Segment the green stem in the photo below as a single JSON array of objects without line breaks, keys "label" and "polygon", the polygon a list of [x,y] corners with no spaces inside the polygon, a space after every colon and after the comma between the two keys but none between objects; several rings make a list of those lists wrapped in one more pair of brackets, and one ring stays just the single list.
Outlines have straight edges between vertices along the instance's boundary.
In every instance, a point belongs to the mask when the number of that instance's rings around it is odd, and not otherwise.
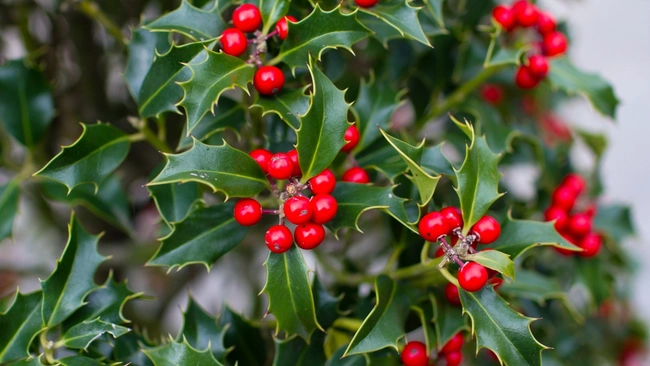
[{"label": "green stem", "polygon": [[53,343],[49,340],[47,338],[47,329],[46,329],[41,332],[39,339],[40,337],[40,342],[42,347],[44,351],[45,357],[47,364],[51,364],[52,365],[56,364],[56,361],[54,357],[54,352]]},{"label": "green stem", "polygon": [[165,141],[160,139],[148,126],[146,119],[142,119],[137,121],[134,125],[139,131],[141,133],[137,134],[131,135],[130,139],[133,143],[133,141],[140,141],[145,140],[160,152],[168,153],[172,153],[173,151]]},{"label": "green stem", "polygon": [[351,318],[339,318],[334,321],[333,327],[346,330],[353,332],[357,332],[363,323],[362,320]]},{"label": "green stem", "polygon": [[89,0],[82,0],[78,5],[78,9],[87,16],[92,19],[98,22],[105,27],[109,34],[110,34],[123,45],[126,45],[126,42],[122,34],[120,27],[109,18],[101,9],[98,5],[93,2]]},{"label": "green stem", "polygon": [[441,260],[432,260],[425,263],[421,263],[417,264],[411,266],[398,269],[390,275],[395,279],[406,279],[421,276],[426,274],[431,275],[437,273],[440,269],[438,266]]}]

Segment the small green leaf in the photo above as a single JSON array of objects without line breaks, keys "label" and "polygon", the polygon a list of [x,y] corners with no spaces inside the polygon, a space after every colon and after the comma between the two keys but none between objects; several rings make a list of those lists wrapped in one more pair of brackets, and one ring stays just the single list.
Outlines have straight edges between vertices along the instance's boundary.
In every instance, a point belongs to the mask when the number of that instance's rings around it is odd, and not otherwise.
[{"label": "small green leaf", "polygon": [[180,332],[177,340],[181,341],[183,336],[189,344],[197,349],[202,350],[206,349],[210,346],[213,354],[216,359],[220,361],[224,359],[228,352],[224,345],[224,339],[227,326],[221,326],[217,324],[216,319],[212,317],[203,310],[194,299],[190,296],[187,310],[183,313],[184,317],[183,327]]},{"label": "small green leaf", "polygon": [[202,203],[197,204],[195,209],[185,218],[179,222],[173,223],[173,230],[168,236],[164,237],[158,250],[146,265],[168,266],[170,270],[176,267],[180,269],[189,264],[199,263],[204,265],[208,271],[211,265],[241,242],[248,233],[248,228],[240,225],[235,221],[233,214],[234,202],[229,202],[205,208]]},{"label": "small green leaf", "polygon": [[104,366],[105,364],[99,361],[89,357],[77,355],[73,356],[70,356],[57,360],[61,366]]},{"label": "small green leaf", "polygon": [[440,299],[430,296],[430,300],[434,309],[434,322],[437,342],[437,349],[440,350],[454,335],[463,330],[469,330],[468,326],[461,307],[450,304],[447,300],[438,300]]},{"label": "small green leaf", "polygon": [[0,216],[2,219],[0,222],[0,240],[4,239],[12,235],[14,219],[18,211],[19,196],[20,190],[19,181],[15,179],[0,186]]},{"label": "small green leaf", "polygon": [[149,30],[139,27],[133,31],[132,38],[128,45],[128,61],[124,76],[126,82],[134,100],[137,100],[145,78],[154,62],[157,52],[165,52],[170,49],[169,35],[165,33],[151,32]]},{"label": "small green leaf", "polygon": [[370,365],[370,361],[367,354],[350,355],[344,358],[343,357],[347,346],[343,346],[338,349],[332,355],[325,364],[325,366],[366,366]]},{"label": "small green leaf", "polygon": [[434,326],[433,321],[435,317],[434,312],[434,308],[429,303],[428,306],[414,306],[410,309],[416,313],[419,318],[422,325],[422,333],[424,334],[426,349],[430,350],[434,348],[436,344],[437,337]]},{"label": "small green leaf", "polygon": [[178,145],[177,150],[185,149],[192,146],[193,141],[193,137],[200,141],[204,142],[214,135],[226,129],[230,129],[238,134],[246,123],[246,118],[244,109],[242,105],[228,98],[220,98],[219,105],[213,106],[215,114],[206,113],[189,135],[187,132],[187,126],[184,126],[182,134]]},{"label": "small green leaf", "polygon": [[174,183],[158,185],[151,185],[147,187],[164,222],[171,228],[171,223],[183,220],[188,214],[196,201],[200,199],[201,195],[199,183],[193,182],[187,182],[185,183]]},{"label": "small green leaf", "polygon": [[312,287],[316,311],[316,316],[320,325],[325,329],[328,329],[340,315],[339,308],[339,304],[341,297],[338,298],[331,296],[327,290],[318,278],[318,276],[314,276]]},{"label": "small green leaf", "polygon": [[513,280],[515,276],[514,266],[514,262],[511,260],[509,255],[496,250],[491,250],[485,251],[486,250],[473,254],[469,254],[466,259],[480,264],[486,267],[494,270]]},{"label": "small green leaf", "polygon": [[86,350],[91,343],[100,337],[105,334],[110,334],[113,338],[117,338],[129,332],[130,328],[123,327],[112,323],[104,322],[98,318],[96,319],[87,321],[77,324],[69,329],[56,344],[58,347],[63,346],[74,349],[81,349]]},{"label": "small green leaf", "polygon": [[272,97],[258,97],[256,101],[251,107],[257,107],[263,110],[263,116],[269,113],[274,113],[281,117],[284,121],[288,123],[290,127],[296,130],[300,128],[300,117],[305,115],[309,109],[310,103],[310,97],[304,94],[304,89],[298,89],[294,90],[285,90]]},{"label": "small green leaf", "polygon": [[42,291],[37,291],[24,295],[17,292],[12,306],[5,312],[0,314],[0,348],[0,363],[21,359],[30,356],[28,351],[33,339],[42,331],[41,305],[42,301]]},{"label": "small green leaf", "polygon": [[41,361],[41,356],[31,356],[28,358],[13,362],[8,365],[15,366],[39,366],[44,365]]},{"label": "small green leaf", "polygon": [[312,336],[311,342],[308,344],[300,337],[296,336],[282,340],[275,338],[274,340],[276,350],[272,366],[283,366],[287,365],[296,366],[303,366],[324,365],[326,361],[323,344],[325,339],[325,334],[318,332]]},{"label": "small green leaf", "polygon": [[215,359],[209,349],[201,351],[192,348],[185,340],[181,343],[176,342],[171,338],[169,343],[159,347],[148,349],[144,349],[143,351],[156,366],[200,365],[204,366],[222,366],[222,364]]},{"label": "small green leaf", "polygon": [[99,288],[92,279],[99,265],[106,259],[97,252],[98,236],[89,235],[80,225],[73,213],[69,227],[69,236],[68,241],[61,257],[57,262],[57,266],[54,271],[45,281],[41,281],[43,292],[43,299],[42,314],[43,324],[50,328],[62,322],[82,306],[87,295]]},{"label": "small green leaf", "polygon": [[153,363],[149,359],[142,351],[143,347],[150,346],[149,341],[143,336],[135,332],[130,332],[114,340],[113,357],[114,361],[119,361],[126,365],[141,366],[153,366]]},{"label": "small green leaf", "polygon": [[246,153],[232,147],[225,142],[218,146],[207,145],[195,140],[192,149],[180,154],[166,154],[167,163],[158,176],[148,184],[148,186],[181,182],[181,183],[194,181],[207,185],[215,191],[221,191],[228,197],[253,197],[269,186],[268,180],[257,163]]},{"label": "small green leaf", "polygon": [[608,143],[607,136],[603,133],[593,133],[585,130],[579,129],[574,129],[574,130],[591,150],[595,154],[596,159],[600,160],[607,148]]},{"label": "small green leaf", "polygon": [[367,83],[362,80],[359,88],[359,92],[353,107],[357,117],[357,127],[360,133],[360,139],[356,149],[358,151],[362,151],[380,137],[380,129],[385,130],[389,128],[391,117],[395,110],[400,104],[399,100],[403,92],[399,92],[394,90],[390,87],[390,83],[385,80],[375,80],[371,83]]},{"label": "small green leaf", "polygon": [[251,3],[257,6],[261,12],[262,18],[262,33],[267,34],[270,29],[275,26],[278,20],[280,20],[287,12],[289,10],[290,0],[252,0]]},{"label": "small green leaf", "polygon": [[[409,38],[417,41],[427,46],[432,46],[423,31],[418,18],[418,11],[421,9],[413,7],[407,1],[401,0],[394,0],[379,3],[369,8],[359,8],[361,12],[357,15],[363,21],[364,17],[360,15],[367,14],[383,22],[397,30],[398,34],[405,38]],[[363,23],[373,30],[372,23]]]},{"label": "small green leaf", "polygon": [[498,110],[492,106],[475,98],[471,98],[464,102],[461,109],[469,113],[475,117],[476,125],[480,125],[480,131],[484,131],[490,149],[500,153],[506,151],[511,152],[511,143],[513,138],[521,133],[505,124]]},{"label": "small green leaf", "polygon": [[231,365],[237,363],[241,365],[260,366],[265,365],[266,361],[266,347],[258,346],[266,343],[261,333],[260,329],[251,325],[238,314],[234,312],[227,306],[219,319],[218,325],[225,330],[225,347],[233,349],[228,356],[228,361]]},{"label": "small green leaf", "polygon": [[187,36],[195,40],[205,40],[218,37],[227,27],[220,15],[217,4],[210,10],[206,11],[195,7],[186,0],[182,0],[180,7],[149,23],[145,27],[154,32],[176,32]]},{"label": "small green leaf", "polygon": [[267,269],[267,280],[262,292],[267,294],[269,302],[268,311],[277,319],[276,335],[283,329],[289,337],[296,334],[309,343],[311,335],[316,329],[322,329],[317,320],[314,299],[308,276],[309,270],[304,261],[301,250],[294,245],[292,248],[282,254],[278,254],[270,252],[265,265]]},{"label": "small green leaf", "polygon": [[11,60],[0,66],[0,121],[9,133],[20,143],[30,148],[42,139],[55,114],[54,105],[49,85],[41,71],[27,67],[22,60]]},{"label": "small green leaf", "polygon": [[518,49],[500,48],[498,35],[493,35],[491,44],[483,66],[485,68],[503,67],[509,65],[519,65],[522,56],[528,49],[528,47],[523,47]]},{"label": "small green leaf", "polygon": [[430,37],[442,34],[447,34],[449,33],[444,23],[443,10],[443,6],[444,0],[424,0],[424,7],[418,14],[421,25],[425,34]]},{"label": "small green leaf", "polygon": [[594,224],[595,228],[603,231],[610,237],[619,240],[635,235],[636,231],[634,227],[630,207],[613,203],[612,205],[602,205],[598,207],[596,218],[594,220]]},{"label": "small green leaf", "polygon": [[68,194],[75,187],[79,185],[89,183],[94,185],[96,191],[103,180],[111,174],[122,162],[126,157],[130,148],[130,144],[128,136],[120,130],[108,124],[98,123],[91,125],[82,124],[83,131],[80,137],[71,145],[63,147],[61,152],[56,156],[34,175],[42,176],[60,182],[68,187]]}]

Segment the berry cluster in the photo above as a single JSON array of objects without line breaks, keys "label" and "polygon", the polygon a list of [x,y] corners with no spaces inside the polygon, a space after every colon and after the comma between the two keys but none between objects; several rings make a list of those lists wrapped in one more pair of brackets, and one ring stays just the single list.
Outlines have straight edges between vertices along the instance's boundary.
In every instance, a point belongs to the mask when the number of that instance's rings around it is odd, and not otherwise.
[{"label": "berry cluster", "polygon": [[583,178],[575,174],[570,174],[565,177],[560,185],[554,191],[552,197],[552,204],[545,212],[545,219],[548,221],[555,221],[555,227],[562,236],[570,242],[583,249],[582,253],[556,248],[555,249],[562,254],[567,255],[577,254],[583,257],[593,257],[597,255],[602,245],[602,241],[601,236],[592,231],[592,219],[596,211],[595,206],[590,205],[585,211],[571,213],[581,193],[585,190],[586,184]]},{"label": "berry cluster", "polygon": [[[407,343],[401,353],[401,357],[402,363],[406,366],[429,366],[429,357],[427,353],[427,349],[424,343],[416,341],[412,341]],[[447,366],[459,366],[462,362],[462,354],[461,350],[464,343],[464,338],[461,332],[456,334],[443,346],[438,354],[438,358],[444,358]]]},{"label": "berry cluster", "polygon": [[539,82],[545,78],[549,71],[549,63],[546,57],[552,57],[562,55],[566,51],[568,43],[565,35],[561,32],[556,30],[556,23],[552,15],[539,10],[534,4],[530,3],[526,0],[518,0],[510,7],[503,5],[499,5],[494,8],[492,14],[494,20],[504,29],[508,32],[514,31],[517,27],[526,28],[535,27],[542,40],[534,46],[534,53],[528,57],[527,64],[520,66],[516,73],[515,78],[516,85],[523,89],[528,89],[536,87]]}]

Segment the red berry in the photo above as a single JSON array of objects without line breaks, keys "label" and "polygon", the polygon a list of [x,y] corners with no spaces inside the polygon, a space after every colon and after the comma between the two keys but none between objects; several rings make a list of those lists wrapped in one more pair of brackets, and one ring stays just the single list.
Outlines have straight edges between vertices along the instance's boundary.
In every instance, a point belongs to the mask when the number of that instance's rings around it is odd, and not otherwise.
[{"label": "red berry", "polygon": [[479,290],[483,288],[486,284],[488,279],[488,275],[485,267],[477,263],[473,262],[467,262],[458,272],[458,280],[461,288],[469,292],[474,292]]},{"label": "red berry", "polygon": [[368,8],[373,6],[379,1],[377,0],[355,0],[355,3],[359,6],[364,8]]},{"label": "red berry", "polygon": [[495,21],[500,24],[501,27],[507,31],[513,30],[517,26],[516,21],[515,14],[512,9],[506,6],[502,5],[498,5],[492,10],[492,15]]},{"label": "red berry", "polygon": [[328,194],[332,193],[336,185],[336,179],[334,175],[330,169],[325,169],[324,171],[313,177],[309,181],[310,186],[311,190],[314,194]]},{"label": "red berry", "polygon": [[268,174],[272,177],[276,179],[287,179],[292,176],[293,171],[294,167],[290,157],[283,153],[277,153],[272,156],[269,162],[268,167]]},{"label": "red berry", "polygon": [[482,217],[479,221],[475,223],[471,230],[473,232],[479,237],[478,242],[482,244],[488,244],[493,242],[497,240],[500,234],[501,229],[499,224],[496,219],[486,215]]},{"label": "red berry", "polygon": [[260,27],[262,23],[262,19],[260,11],[258,7],[252,4],[243,4],[236,8],[233,13],[232,16],[233,23],[236,28],[244,32],[252,32],[256,30]]},{"label": "red berry", "polygon": [[346,143],[341,149],[341,151],[345,152],[349,152],[350,151],[356,147],[359,141],[360,137],[359,131],[355,125],[351,125],[346,131],[344,135],[344,139]]},{"label": "red berry", "polygon": [[444,249],[440,246],[439,246],[435,253],[435,258],[438,258],[443,256],[444,255],[445,255]]},{"label": "red berry", "polygon": [[453,351],[455,352],[445,353],[444,355],[446,366],[459,366],[462,362],[462,353],[459,351]]},{"label": "red berry", "polygon": [[489,280],[489,283],[494,285],[494,289],[497,290],[503,284],[504,280],[502,278],[496,277],[494,277]]},{"label": "red berry", "polygon": [[540,55],[531,55],[528,60],[528,66],[531,72],[540,78],[544,78],[548,74],[549,68],[548,60],[544,56]]},{"label": "red berry", "polygon": [[449,353],[461,350],[464,343],[464,338],[461,332],[458,332],[441,348],[440,353]]},{"label": "red berry", "polygon": [[301,176],[302,174],[299,163],[297,150],[293,149],[286,153],[287,156],[291,159],[293,166],[292,176],[297,177]]},{"label": "red berry", "polygon": [[265,174],[268,173],[268,164],[270,161],[273,155],[271,152],[265,149],[256,149],[249,153],[249,154],[257,163]]},{"label": "red berry", "polygon": [[566,175],[561,184],[562,185],[571,188],[575,192],[576,196],[583,192],[586,186],[585,180],[580,176],[576,174],[573,173]]},{"label": "red berry", "polygon": [[568,42],[564,34],[560,32],[556,31],[544,36],[543,43],[544,54],[550,57],[563,54],[566,51]]},{"label": "red berry", "polygon": [[425,240],[433,242],[436,241],[441,237],[446,235],[450,231],[450,227],[448,222],[444,215],[439,212],[431,212],[422,217],[418,225],[420,234]]},{"label": "red berry", "polygon": [[262,208],[259,202],[254,199],[249,198],[245,198],[240,200],[235,204],[234,209],[234,217],[237,222],[241,225],[246,226],[250,226],[254,225],[260,221],[262,217]]},{"label": "red berry", "polygon": [[518,87],[522,89],[531,89],[537,86],[541,79],[537,75],[531,71],[530,67],[525,65],[521,65],[517,70],[515,77],[515,82]]},{"label": "red berry", "polygon": [[322,225],[310,222],[305,224],[300,225],[295,228],[294,234],[297,245],[301,248],[307,250],[314,249],[323,242],[325,235],[325,231]]},{"label": "red berry", "polygon": [[576,214],[569,217],[568,221],[567,228],[573,235],[578,236],[582,236],[588,234],[591,230],[592,226],[591,219],[588,215],[581,213],[580,214]]},{"label": "red berry", "polygon": [[277,22],[275,26],[275,30],[278,32],[278,36],[281,40],[285,40],[288,34],[288,27],[287,20],[292,21],[290,22],[295,22],[298,20],[294,17],[289,15],[282,18]]},{"label": "red berry", "polygon": [[290,231],[286,226],[282,225],[275,225],[267,230],[265,237],[265,242],[267,246],[272,252],[277,253],[281,253],[286,251],[291,248],[293,241],[292,235]]},{"label": "red berry", "polygon": [[448,302],[453,305],[457,306],[461,306],[461,301],[459,295],[459,290],[457,286],[451,283],[448,283],[445,288],[445,296]]},{"label": "red berry", "polygon": [[563,209],[568,212],[572,209],[575,203],[577,196],[575,192],[572,188],[565,186],[561,186],[556,188],[552,196],[552,200],[553,206],[559,207],[559,208]]},{"label": "red berry", "polygon": [[498,105],[503,99],[503,91],[501,87],[495,84],[485,84],[481,89],[481,95],[484,100],[488,103],[494,105]]},{"label": "red berry", "polygon": [[406,366],[427,366],[429,361],[426,345],[424,343],[416,341],[412,341],[407,343],[403,350],[401,354],[401,359],[402,363]]},{"label": "red berry", "polygon": [[600,249],[602,244],[602,240],[600,236],[593,233],[589,233],[579,242],[578,246],[584,250],[581,252],[577,252],[578,255],[588,258],[593,257],[597,255]]},{"label": "red berry", "polygon": [[312,222],[319,224],[324,224],[332,220],[335,216],[337,212],[338,207],[338,203],[331,195],[327,194],[317,194],[311,198],[310,203],[313,213]]},{"label": "red berry", "polygon": [[545,211],[545,221],[551,221],[555,220],[555,229],[559,231],[563,230],[565,228],[568,221],[568,215],[566,211],[562,208],[554,206],[552,206]]},{"label": "red berry", "polygon": [[286,218],[292,223],[298,225],[303,224],[309,222],[312,217],[313,213],[312,205],[310,205],[309,199],[303,196],[294,196],[285,201],[283,207],[283,211]]},{"label": "red berry", "polygon": [[554,19],[551,15],[545,12],[539,11],[538,10],[537,28],[538,32],[543,36],[552,32],[555,31],[556,23]]},{"label": "red berry", "polygon": [[362,184],[371,182],[367,172],[363,169],[358,167],[354,167],[349,169],[344,173],[342,177],[342,181],[347,182],[358,183]]},{"label": "red berry", "polygon": [[517,1],[513,6],[513,10],[518,25],[525,28],[530,27],[537,24],[538,18],[538,9],[532,4],[525,1]]},{"label": "red berry", "polygon": [[221,35],[220,41],[223,52],[229,55],[237,57],[241,55],[246,51],[248,46],[247,39],[243,32],[238,29],[234,28],[228,28],[223,31]]},{"label": "red berry", "polygon": [[597,205],[592,203],[593,204],[589,204],[585,210],[585,214],[592,218],[596,216],[597,212]]},{"label": "red berry", "polygon": [[462,228],[463,224],[462,212],[456,207],[451,206],[443,208],[439,211],[444,217],[448,224],[450,229],[449,234],[453,233],[453,230],[457,228]]},{"label": "red berry", "polygon": [[280,69],[274,66],[264,66],[257,70],[254,76],[254,86],[257,91],[261,94],[266,96],[270,96],[276,94],[283,88],[285,81],[284,75]]}]

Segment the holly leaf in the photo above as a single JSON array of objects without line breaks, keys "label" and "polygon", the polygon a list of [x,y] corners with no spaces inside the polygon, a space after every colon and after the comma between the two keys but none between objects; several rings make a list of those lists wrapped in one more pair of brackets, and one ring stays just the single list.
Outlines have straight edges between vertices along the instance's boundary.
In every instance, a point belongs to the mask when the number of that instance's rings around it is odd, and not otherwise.
[{"label": "holly leaf", "polygon": [[181,182],[199,182],[212,188],[214,192],[221,191],[228,197],[253,197],[269,186],[268,180],[257,163],[246,153],[230,146],[224,141],[222,145],[214,146],[204,144],[195,139],[194,144],[190,150],[179,154],[166,154],[167,162],[158,176],[148,183],[148,186]]},{"label": "holly leaf", "polygon": [[172,366],[181,365],[222,366],[222,364],[216,360],[209,349],[201,351],[192,348],[185,339],[180,343],[171,339],[168,344],[154,348],[142,350],[145,354],[153,362],[154,366]]},{"label": "holly leaf", "polygon": [[300,116],[304,116],[308,111],[310,104],[310,97],[304,94],[304,89],[289,90],[283,91],[272,97],[258,97],[254,104],[250,108],[256,107],[262,109],[262,116],[270,113],[274,113],[283,119],[292,128],[296,130],[300,129]]},{"label": "holly leaf", "polygon": [[320,325],[321,325],[323,329],[327,329],[331,327],[334,322],[340,315],[339,308],[339,303],[342,296],[336,297],[331,296],[327,290],[317,277],[319,276],[315,276],[312,285],[312,289],[316,311],[316,316]]},{"label": "holly leaf", "polygon": [[353,338],[345,352],[344,356],[371,352],[386,348],[391,347],[398,351],[397,341],[405,335],[404,326],[410,303],[408,296],[401,293],[399,284],[387,276],[381,275],[375,280],[376,303],[372,310],[363,322],[361,326],[355,334]]},{"label": "holly leaf", "polygon": [[97,319],[86,321],[78,324],[68,329],[59,341],[55,343],[55,346],[59,347],[63,346],[74,349],[81,349],[86,350],[90,345],[93,342],[103,335],[106,334],[110,334],[113,338],[117,338],[129,332],[130,329],[116,324],[103,321],[98,318]]},{"label": "holly leaf", "polygon": [[563,90],[570,95],[579,94],[584,95],[599,112],[614,119],[619,101],[611,85],[598,74],[590,73],[585,72],[575,67],[566,57],[552,59],[548,79],[553,87]]},{"label": "holly leaf", "polygon": [[170,44],[168,34],[164,33],[152,32],[144,28],[140,27],[133,31],[132,39],[128,43],[128,60],[126,69],[124,73],[124,78],[129,89],[133,99],[137,101],[144,81],[156,57],[156,52],[165,52],[169,50]]},{"label": "holly leaf", "polygon": [[300,251],[295,245],[289,250],[281,254],[269,252],[268,258],[265,264],[267,271],[267,280],[262,292],[267,294],[269,302],[268,311],[277,319],[276,335],[283,329],[288,336],[297,335],[309,343],[312,333],[317,329],[323,330],[317,320],[314,299],[308,276],[309,270]]},{"label": "holly leaf", "polygon": [[487,348],[493,351],[502,363],[509,365],[541,365],[541,352],[548,348],[537,341],[530,330],[530,323],[536,319],[526,317],[510,308],[504,300],[497,295],[492,287],[488,286],[477,292],[469,292],[459,289],[460,296],[464,310],[470,317],[472,321],[472,335],[476,335],[477,341],[477,349]]},{"label": "holly leaf", "polygon": [[416,313],[422,325],[422,332],[424,336],[425,343],[427,350],[431,350],[435,347],[437,338],[433,322],[435,317],[434,312],[433,306],[414,306],[410,309]]},{"label": "holly leaf", "polygon": [[220,361],[224,359],[228,352],[224,345],[224,339],[226,330],[228,325],[222,326],[217,324],[216,319],[210,316],[205,310],[201,308],[195,300],[190,296],[187,309],[183,314],[184,318],[183,326],[178,337],[179,342],[182,338],[186,339],[188,344],[197,349],[202,350],[210,347],[215,358]]},{"label": "holly leaf", "polygon": [[313,335],[310,343],[308,344],[300,337],[296,336],[282,340],[274,338],[276,352],[275,353],[273,363],[274,366],[283,366],[287,365],[296,366],[301,366],[324,365],[326,361],[323,344],[325,339],[325,334],[318,332]]},{"label": "holly leaf", "polygon": [[509,255],[496,250],[491,250],[485,251],[486,250],[472,254],[468,254],[466,259],[480,264],[486,267],[494,270],[513,280],[515,276],[514,266],[514,262],[511,260]]},{"label": "holly leaf", "polygon": [[330,11],[323,11],[318,3],[310,15],[296,23],[288,22],[288,36],[283,42],[279,53],[269,64],[286,63],[294,72],[297,67],[304,67],[308,64],[310,56],[319,61],[323,52],[327,49],[336,48],[343,48],[353,53],[351,46],[365,38],[371,33],[355,18],[356,11],[349,14],[342,14],[340,6]]},{"label": "holly leaf", "polygon": [[113,356],[114,361],[119,361],[126,365],[143,366],[153,366],[153,363],[149,359],[142,351],[142,349],[150,345],[148,340],[143,336],[135,332],[129,332],[114,341]]},{"label": "holly leaf", "polygon": [[41,361],[41,356],[37,356],[35,357],[30,355],[30,357],[17,361],[11,363],[8,365],[15,366],[39,366],[44,365]]},{"label": "holly leaf", "polygon": [[442,152],[442,148],[445,142],[440,143],[440,144],[424,148],[420,162],[420,167],[427,172],[432,175],[442,174],[446,175],[451,179],[456,177],[452,166]]},{"label": "holly leaf", "polygon": [[501,233],[496,242],[492,243],[489,247],[509,255],[514,260],[527,250],[537,246],[549,245],[568,250],[580,251],[581,249],[570,243],[559,234],[554,227],[554,223],[550,222],[541,222],[529,220],[515,220],[508,216],[505,221],[501,225]]},{"label": "holly leaf", "polygon": [[359,166],[365,169],[372,169],[380,172],[388,177],[392,183],[399,176],[407,171],[408,167],[405,162],[391,145],[386,140],[378,140],[371,145],[371,146],[355,156],[355,158]]},{"label": "holly leaf", "polygon": [[251,325],[239,315],[226,306],[219,320],[218,325],[225,330],[225,347],[233,349],[228,356],[228,362],[234,364],[238,362],[242,365],[260,366],[266,364],[266,347],[258,347],[266,342],[261,334],[260,329]]},{"label": "holly leaf", "polygon": [[20,191],[19,180],[14,179],[0,186],[0,217],[3,217],[0,221],[0,240],[4,239],[12,235],[14,219],[18,211],[19,195]]},{"label": "holly leaf", "polygon": [[28,351],[33,340],[42,330],[41,305],[42,301],[42,291],[37,291],[29,294],[23,294],[17,292],[12,306],[3,313],[0,313],[0,341],[0,363],[3,363],[28,357],[31,356]]},{"label": "holly leaf", "polygon": [[447,301],[430,296],[430,300],[434,309],[434,316],[433,321],[435,326],[435,330],[437,342],[437,347],[438,351],[455,335],[459,332],[465,330],[469,330],[461,307],[452,305]]},{"label": "holly leaf", "polygon": [[87,295],[98,288],[92,279],[99,265],[106,259],[97,252],[97,246],[100,236],[94,236],[87,233],[81,226],[73,213],[68,227],[69,235],[68,241],[61,257],[57,262],[56,270],[44,281],[40,281],[43,292],[42,314],[43,324],[50,328],[61,323],[78,309],[84,305],[83,301]]},{"label": "holly leaf", "polygon": [[71,145],[63,147],[61,152],[52,159],[39,171],[33,175],[49,178],[63,184],[68,188],[68,194],[78,185],[89,183],[93,185],[96,193],[100,183],[118,167],[126,157],[130,148],[129,136],[117,128],[105,123],[98,123],[91,125],[81,124],[83,130],[81,136]]},{"label": "holly leaf", "polygon": [[513,138],[521,133],[516,130],[511,128],[505,124],[498,110],[492,106],[475,98],[471,98],[463,102],[462,109],[475,117],[476,124],[481,126],[480,130],[485,132],[486,139],[491,149],[500,153],[505,151],[512,152],[511,145]]},{"label": "holly leaf", "polygon": [[60,363],[59,365],[64,366],[104,366],[105,364],[99,361],[89,357],[77,355],[73,356],[69,356],[56,361]]},{"label": "holly leaf", "polygon": [[20,143],[30,148],[41,140],[55,115],[54,105],[50,87],[41,71],[26,66],[23,60],[10,60],[0,67],[0,121],[8,132]]},{"label": "holly leaf", "polygon": [[214,135],[226,129],[230,129],[238,134],[246,123],[246,117],[244,109],[242,105],[228,98],[220,98],[219,104],[214,107],[214,114],[206,113],[189,135],[187,132],[187,126],[184,126],[183,131],[177,149],[178,150],[184,149],[192,146],[193,141],[193,137],[200,141],[205,141]]},{"label": "holly leaf", "polygon": [[148,189],[164,222],[171,228],[171,223],[183,220],[188,214],[196,201],[200,199],[200,187],[198,183],[192,182],[174,183],[159,185],[147,186]]},{"label": "holly leaf", "polygon": [[384,80],[367,83],[362,79],[359,89],[359,93],[353,106],[353,110],[357,117],[357,127],[360,133],[360,139],[355,151],[362,151],[380,137],[380,129],[385,130],[389,128],[391,117],[397,107],[401,104],[399,100],[405,91],[396,91],[391,88],[390,84]]},{"label": "holly leaf", "polygon": [[[365,26],[374,31],[373,22],[365,22],[364,20],[369,20],[366,15],[370,16],[370,19],[374,18],[388,25],[396,30],[399,36],[415,40],[427,46],[432,46],[423,31],[418,18],[418,11],[421,9],[413,7],[406,1],[398,0],[382,2],[368,8],[359,7],[360,12],[357,15]],[[385,44],[387,39],[383,39]]]},{"label": "holly leaf", "polygon": [[424,0],[424,7],[418,14],[420,22],[424,32],[428,36],[434,36],[442,34],[449,34],[444,23],[443,10],[443,6],[444,0]]},{"label": "holly leaf", "polygon": [[343,357],[347,346],[343,346],[338,348],[327,361],[324,366],[366,366],[370,365],[370,361],[368,355],[366,354],[350,355],[344,358]]},{"label": "holly leaf", "polygon": [[288,0],[253,0],[250,2],[258,7],[262,16],[262,33],[267,34],[270,29],[286,14],[289,9],[290,1]]},{"label": "holly leaf", "polygon": [[205,208],[204,203],[198,203],[193,211],[181,221],[172,224],[173,228],[170,234],[161,239],[162,243],[157,251],[146,265],[153,266],[168,266],[170,271],[176,267],[180,269],[189,264],[203,264],[208,271],[213,263],[231,250],[244,239],[248,232],[248,228],[240,226],[235,220],[233,214],[235,202],[228,202]]},{"label": "holly leaf", "polygon": [[598,207],[597,214],[594,220],[594,226],[599,230],[604,231],[606,235],[617,240],[621,240],[624,238],[635,235],[636,231],[633,224],[632,216],[630,211],[630,207],[613,203],[612,205],[602,205]]},{"label": "holly leaf", "polygon": [[182,0],[180,6],[173,11],[162,16],[146,25],[145,27],[154,32],[174,32],[182,34],[196,40],[205,40],[218,37],[227,27],[220,14],[217,4],[210,10],[203,10],[192,5],[186,0]]}]

